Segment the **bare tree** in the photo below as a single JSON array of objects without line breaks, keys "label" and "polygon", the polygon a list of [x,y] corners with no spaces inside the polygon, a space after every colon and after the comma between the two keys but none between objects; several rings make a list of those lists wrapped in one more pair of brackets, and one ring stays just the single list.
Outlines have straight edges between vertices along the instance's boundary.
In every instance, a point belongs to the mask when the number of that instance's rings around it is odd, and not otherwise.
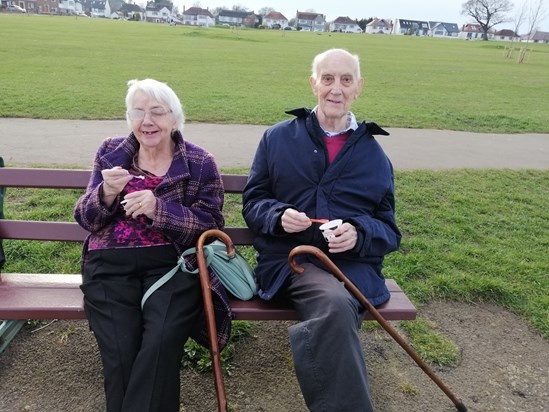
[{"label": "bare tree", "polygon": [[234,6],[233,4],[232,10],[235,11],[245,12],[249,11],[248,8],[240,4],[235,4]]},{"label": "bare tree", "polygon": [[541,22],[546,16],[546,10],[543,4],[544,0],[533,0],[529,1],[528,22],[528,34],[527,32],[528,39],[528,43],[532,35],[536,28],[537,24]]},{"label": "bare tree", "polygon": [[508,0],[469,0],[462,5],[462,10],[461,14],[472,17],[481,27],[483,40],[488,40],[488,33],[491,28],[498,24],[509,21],[505,14],[513,9],[513,4]]},{"label": "bare tree", "polygon": [[261,16],[265,16],[270,13],[277,10],[273,9],[275,8],[269,7],[264,7],[260,9],[259,9],[257,13],[257,14]]},{"label": "bare tree", "polygon": [[519,32],[520,28],[524,21],[526,15],[527,7],[527,2],[524,2],[521,7],[517,12],[513,20],[514,26],[514,31],[517,35]]}]

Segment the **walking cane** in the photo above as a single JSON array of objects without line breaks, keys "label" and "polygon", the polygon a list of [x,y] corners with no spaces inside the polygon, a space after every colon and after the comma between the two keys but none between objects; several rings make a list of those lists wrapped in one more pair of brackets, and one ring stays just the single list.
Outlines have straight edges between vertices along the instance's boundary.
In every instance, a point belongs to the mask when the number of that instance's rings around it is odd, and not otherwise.
[{"label": "walking cane", "polygon": [[402,338],[394,327],[382,317],[378,310],[370,303],[360,291],[322,251],[314,246],[302,245],[294,248],[290,253],[288,258],[291,268],[297,273],[301,273],[305,270],[295,262],[294,256],[303,253],[312,254],[317,258],[331,271],[360,302],[372,315],[378,322],[393,338],[412,358],[416,363],[439,387],[452,401],[459,412],[466,412],[467,409],[460,399],[459,401],[445,384],[436,375],[432,369],[419,357],[408,343]]},{"label": "walking cane", "polygon": [[199,238],[196,247],[196,253],[198,264],[200,281],[202,293],[208,335],[210,346],[210,353],[212,361],[218,408],[218,412],[227,412],[227,402],[224,381],[217,337],[217,330],[214,311],[211,289],[211,284],[209,278],[209,273],[203,248],[205,240],[210,237],[217,237],[225,243],[228,256],[233,256],[235,252],[233,243],[229,236],[220,230],[213,229],[205,231]]}]

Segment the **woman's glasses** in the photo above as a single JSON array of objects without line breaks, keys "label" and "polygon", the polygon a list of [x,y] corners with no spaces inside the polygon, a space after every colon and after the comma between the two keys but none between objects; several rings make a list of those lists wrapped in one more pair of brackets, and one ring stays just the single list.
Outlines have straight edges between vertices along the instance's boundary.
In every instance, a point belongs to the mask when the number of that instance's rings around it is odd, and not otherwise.
[{"label": "woman's glasses", "polygon": [[139,120],[140,121],[144,119],[147,113],[148,113],[150,117],[155,119],[163,116],[173,111],[160,107],[157,108],[154,108],[148,111],[140,109],[132,109],[127,112],[128,116],[130,120],[135,121]]}]

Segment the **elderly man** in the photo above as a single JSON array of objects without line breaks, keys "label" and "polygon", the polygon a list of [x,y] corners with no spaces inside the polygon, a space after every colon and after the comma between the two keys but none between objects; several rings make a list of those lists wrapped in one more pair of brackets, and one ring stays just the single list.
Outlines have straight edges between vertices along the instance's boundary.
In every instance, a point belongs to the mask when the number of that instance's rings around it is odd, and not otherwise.
[{"label": "elderly man", "polygon": [[[299,314],[300,322],[290,327],[289,332],[297,378],[309,411],[373,411],[368,382],[367,368],[358,333],[364,308],[322,264],[310,255],[300,255],[300,264],[305,270],[300,274],[293,272],[287,261],[289,251],[301,243],[321,248],[365,295],[373,305],[379,305],[390,298],[381,272],[384,256],[399,247],[401,235],[395,221],[394,181],[392,165],[373,135],[389,134],[374,123],[358,122],[349,108],[360,95],[363,85],[358,57],[342,49],[330,49],[316,56],[312,62],[311,88],[318,101],[314,109],[301,108],[287,112],[296,118],[278,123],[266,131],[257,149],[243,196],[243,214],[247,223],[258,235],[255,245],[258,255],[257,274],[261,298],[268,300],[280,295],[290,299]],[[342,223],[328,242],[323,237],[316,222],[311,222],[311,218],[342,219]]]}]

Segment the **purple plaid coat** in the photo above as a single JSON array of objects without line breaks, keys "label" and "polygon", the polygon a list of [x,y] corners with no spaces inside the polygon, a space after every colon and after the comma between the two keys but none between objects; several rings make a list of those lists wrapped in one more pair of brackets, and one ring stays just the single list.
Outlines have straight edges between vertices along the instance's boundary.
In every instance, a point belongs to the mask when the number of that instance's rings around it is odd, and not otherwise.
[{"label": "purple plaid coat", "polygon": [[[173,136],[176,146],[172,163],[164,179],[154,191],[157,198],[157,208],[155,218],[151,223],[152,227],[160,231],[172,241],[179,254],[190,247],[194,247],[199,236],[208,229],[224,229],[224,219],[221,211],[223,206],[224,192],[220,175],[212,155],[203,149],[184,140],[180,132],[175,132]],[[109,138],[103,141],[95,157],[93,171],[86,192],[77,202],[74,213],[75,220],[85,229],[92,233],[103,227],[113,216],[118,208],[119,199],[108,209],[100,200],[100,192],[103,181],[101,170],[119,166],[125,169],[129,169],[140,145],[132,132],[128,137]],[[231,313],[226,292],[216,276],[210,271],[210,278],[220,347],[224,347],[230,337]],[[204,346],[209,346],[204,318],[200,323],[192,338]],[[86,265],[88,241],[85,241],[83,251],[82,265]],[[192,258],[187,262],[190,267],[196,267],[196,259]]]}]

